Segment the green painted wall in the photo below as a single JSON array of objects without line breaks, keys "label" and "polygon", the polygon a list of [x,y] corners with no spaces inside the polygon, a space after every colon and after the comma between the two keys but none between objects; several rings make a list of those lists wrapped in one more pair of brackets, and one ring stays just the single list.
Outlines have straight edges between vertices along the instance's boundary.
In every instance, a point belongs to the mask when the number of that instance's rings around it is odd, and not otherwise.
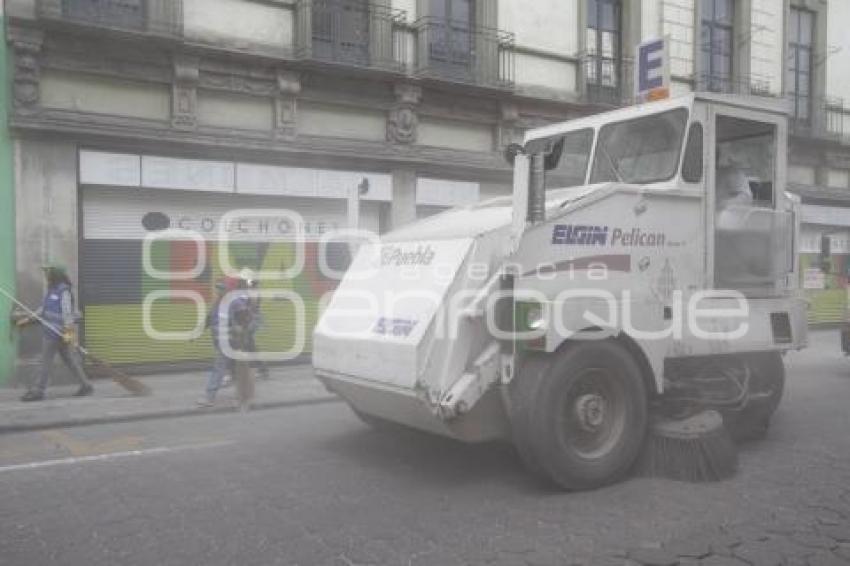
[{"label": "green painted wall", "polygon": [[[9,103],[11,86],[6,38],[5,20],[3,16],[3,0],[0,0],[0,286],[14,294],[15,272],[15,214],[12,148],[8,124]],[[16,349],[13,334],[10,330],[9,314],[12,306],[8,300],[0,294],[0,386],[7,384],[12,378]]]}]

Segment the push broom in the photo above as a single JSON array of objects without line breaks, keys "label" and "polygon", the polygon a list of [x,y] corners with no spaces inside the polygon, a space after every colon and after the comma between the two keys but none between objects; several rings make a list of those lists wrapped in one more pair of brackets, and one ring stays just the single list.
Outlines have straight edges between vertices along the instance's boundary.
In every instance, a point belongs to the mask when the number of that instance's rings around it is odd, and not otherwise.
[{"label": "push broom", "polygon": [[[81,355],[95,365],[103,369],[110,378],[136,396],[147,396],[151,394],[151,389],[146,385],[138,380],[132,378],[112,366],[107,362],[95,356],[87,349],[78,344],[73,345]],[[0,293],[10,300],[16,305],[46,328],[61,338],[62,332],[48,321],[19,301],[4,289],[0,286]]]}]

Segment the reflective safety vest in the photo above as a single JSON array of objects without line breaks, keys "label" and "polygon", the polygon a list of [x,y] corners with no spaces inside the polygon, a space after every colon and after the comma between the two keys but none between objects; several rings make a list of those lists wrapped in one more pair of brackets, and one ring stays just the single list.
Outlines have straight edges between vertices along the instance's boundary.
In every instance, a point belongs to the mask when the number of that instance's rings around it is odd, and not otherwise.
[{"label": "reflective safety vest", "polygon": [[[65,292],[70,292],[71,287],[65,283],[61,283],[49,289],[44,299],[41,316],[54,328],[60,333],[64,330],[64,318],[62,310],[62,297]],[[61,339],[61,335],[55,331],[50,329],[47,325],[43,325],[44,333],[45,337],[55,340]]]},{"label": "reflective safety vest", "polygon": [[[231,340],[234,328],[232,327],[239,322],[235,319],[239,319],[243,313],[250,313],[251,310],[249,297],[245,294],[240,293],[230,302],[229,309],[223,309],[220,300],[214,304],[209,316],[209,325],[214,346],[217,350],[220,345],[219,340]],[[237,347],[232,343],[232,347]]]}]

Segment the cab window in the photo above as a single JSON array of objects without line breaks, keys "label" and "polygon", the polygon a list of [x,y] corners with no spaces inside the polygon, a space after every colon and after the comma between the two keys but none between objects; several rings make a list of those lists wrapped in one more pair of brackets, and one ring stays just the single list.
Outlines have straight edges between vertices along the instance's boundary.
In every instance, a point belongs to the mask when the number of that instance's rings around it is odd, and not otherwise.
[{"label": "cab window", "polygon": [[551,151],[547,154],[545,166],[547,170],[545,185],[547,189],[553,189],[571,187],[584,184],[593,140],[593,130],[590,128],[568,133],[555,139],[551,147]]},{"label": "cab window", "polygon": [[678,171],[679,159],[688,116],[687,109],[680,108],[664,112],[617,123],[607,124],[601,128],[598,138],[591,183],[611,182],[615,181],[640,184],[664,181],[672,178]]}]

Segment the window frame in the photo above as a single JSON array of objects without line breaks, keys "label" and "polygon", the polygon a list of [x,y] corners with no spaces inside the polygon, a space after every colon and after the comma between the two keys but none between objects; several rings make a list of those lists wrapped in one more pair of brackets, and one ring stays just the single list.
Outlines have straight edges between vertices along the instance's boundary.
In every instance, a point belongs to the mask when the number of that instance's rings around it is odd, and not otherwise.
[{"label": "window frame", "polygon": [[[814,65],[815,37],[817,30],[817,13],[803,6],[792,5],[789,12],[788,55],[785,68],[786,81],[793,76],[793,85],[786,85],[786,95],[792,100],[792,118],[802,123],[811,124],[813,120]],[[809,17],[809,41],[807,45],[800,40],[802,32],[802,22],[800,17],[805,14]],[[800,75],[805,73],[808,77],[808,89],[804,96],[800,96]],[[801,56],[807,51],[806,58],[808,65],[808,70],[802,73],[800,69]],[[800,98],[808,99],[805,108],[806,113],[805,117],[800,117]],[[798,18],[797,25],[797,37],[793,37],[794,17]]]},{"label": "window frame", "polygon": [[[584,23],[585,31],[583,48],[588,58],[593,64],[593,74],[589,73],[585,67],[584,77],[585,87],[614,90],[618,91],[623,88],[623,81],[622,72],[624,48],[624,6],[622,0],[586,0],[586,15]],[[613,17],[614,30],[611,30],[601,27],[599,23],[605,6],[611,6],[614,12]],[[613,33],[616,44],[611,56],[604,55],[602,33]],[[605,84],[602,79],[604,64],[607,60],[613,64],[614,71],[613,75],[614,85]],[[588,50],[588,35],[590,29],[594,30],[595,36],[593,51]],[[596,24],[591,26],[591,18]]]},{"label": "window frame", "polygon": [[144,0],[138,0],[138,15],[132,18],[126,18],[127,10],[125,3],[114,0],[107,2],[105,6],[99,5],[101,10],[92,10],[94,4],[93,0],[60,0],[63,16],[80,21],[88,22],[109,27],[136,30],[142,30],[147,29],[150,17],[148,3]]},{"label": "window frame", "polygon": [[[440,31],[436,36],[442,38],[442,42],[435,41],[435,35],[432,31],[429,37],[428,46],[428,59],[439,68],[451,71],[461,71],[465,74],[471,74],[474,68],[475,40],[475,31],[477,14],[476,0],[460,0],[468,4],[468,21],[458,20],[453,18],[457,8],[454,3],[459,0],[428,0],[428,12],[434,23]],[[457,45],[454,38],[466,35],[465,43],[466,47],[463,51],[456,49]],[[434,8],[435,4],[442,4],[443,16],[437,16]],[[435,45],[440,46],[442,52],[433,50]]]},{"label": "window frame", "polygon": [[606,128],[612,127],[626,123],[648,118],[661,116],[672,113],[680,112],[684,113],[684,128],[675,151],[676,159],[675,164],[670,175],[666,177],[646,180],[632,181],[624,180],[623,182],[629,184],[641,184],[641,185],[667,182],[674,179],[679,175],[682,162],[684,145],[688,134],[691,115],[691,109],[686,106],[678,106],[664,111],[645,116],[634,117],[604,124],[596,129],[591,162],[586,184],[596,184],[610,182],[618,182],[609,180],[599,181],[593,181],[593,174],[596,167],[596,163],[600,155],[599,146],[602,142],[603,132]]},{"label": "window frame", "polygon": [[[363,65],[368,66],[372,63],[371,38],[373,32],[371,4],[369,0],[320,0],[321,7],[320,11],[324,11],[328,19],[330,29],[327,35],[317,33],[317,4],[312,4],[311,29],[311,45],[313,52],[327,50],[326,54],[320,53],[318,58],[345,64]],[[365,25],[358,32],[364,32],[365,40],[356,43],[349,40],[356,31],[343,24],[349,24],[356,19]],[[359,16],[352,16],[356,12],[360,12]]]},{"label": "window frame", "polygon": [[[562,186],[551,186],[545,185],[546,190],[556,190],[564,188],[571,188],[586,185],[588,180],[589,171],[594,158],[595,146],[598,130],[592,126],[564,132],[548,139],[553,148],[563,141],[567,136],[580,134],[589,135],[589,146],[580,182],[575,184]],[[546,171],[547,176],[551,172],[557,171],[561,159],[563,155],[563,148],[558,155],[557,161],[553,166],[549,167],[547,162]]]},{"label": "window frame", "polygon": [[[735,34],[736,30],[736,0],[701,0],[701,7],[697,12],[698,23],[700,34],[699,50],[700,70],[702,87],[711,92],[727,93],[734,91],[733,84],[735,73],[735,57],[737,46]],[[728,53],[718,52],[716,44],[716,36],[721,31],[728,34],[729,40]],[[715,57],[719,53],[726,61],[728,65],[728,75],[721,75],[715,69]],[[717,13],[718,2],[728,2],[728,8],[729,17],[725,20],[719,19]],[[711,5],[711,16],[707,17],[704,10],[707,5]],[[719,80],[719,88],[716,86]]]}]

